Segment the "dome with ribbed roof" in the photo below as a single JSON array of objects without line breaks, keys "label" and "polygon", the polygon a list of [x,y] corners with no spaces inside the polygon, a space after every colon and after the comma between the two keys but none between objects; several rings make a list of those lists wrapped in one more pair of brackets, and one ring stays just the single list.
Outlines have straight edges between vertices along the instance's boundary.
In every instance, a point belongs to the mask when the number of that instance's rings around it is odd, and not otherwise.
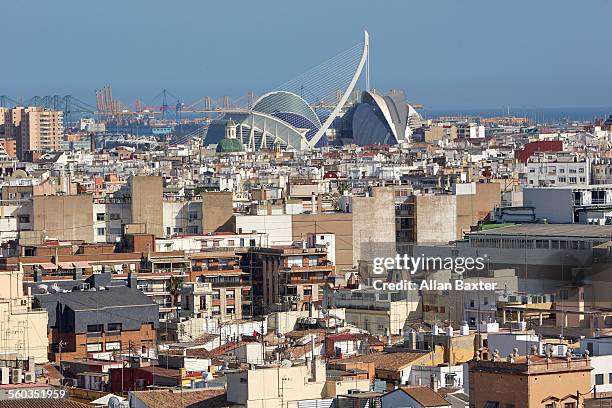
[{"label": "dome with ribbed roof", "polygon": [[240,153],[245,151],[244,145],[239,139],[233,138],[224,138],[217,144],[216,151],[218,153]]}]

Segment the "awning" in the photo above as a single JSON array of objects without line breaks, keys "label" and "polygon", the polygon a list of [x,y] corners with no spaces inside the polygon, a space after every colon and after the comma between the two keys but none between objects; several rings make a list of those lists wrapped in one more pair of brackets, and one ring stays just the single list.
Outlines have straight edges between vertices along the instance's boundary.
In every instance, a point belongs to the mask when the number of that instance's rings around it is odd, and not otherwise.
[{"label": "awning", "polygon": [[60,268],[65,269],[74,269],[73,263],[71,262],[59,262],[58,265]]},{"label": "awning", "polygon": [[51,263],[41,263],[40,266],[45,270],[56,270],[57,268],[57,266],[55,264]]},{"label": "awning", "polygon": [[74,267],[80,269],[84,269],[91,268],[91,265],[87,262],[82,261],[78,262],[73,262]]}]

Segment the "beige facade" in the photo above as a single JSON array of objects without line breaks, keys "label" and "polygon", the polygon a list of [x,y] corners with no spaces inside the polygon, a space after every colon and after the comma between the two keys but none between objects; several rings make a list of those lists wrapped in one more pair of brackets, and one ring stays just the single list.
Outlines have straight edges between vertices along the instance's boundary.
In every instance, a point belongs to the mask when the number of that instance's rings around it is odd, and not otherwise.
[{"label": "beige facade", "polygon": [[76,195],[72,196],[33,196],[33,230],[38,233],[43,237],[54,238],[62,240],[81,240],[85,242],[94,242],[93,203],[92,196],[88,195]]},{"label": "beige facade", "polygon": [[513,358],[514,362],[482,360],[469,362],[469,385],[470,407],[482,407],[496,402],[501,407],[507,407],[544,408],[553,407],[576,408],[582,405],[582,398],[591,392],[592,387],[590,373],[592,369],[589,359],[581,358],[568,359],[559,357],[548,358],[539,356],[521,356]]},{"label": "beige facade", "polygon": [[297,407],[298,401],[334,398],[339,394],[345,394],[354,389],[365,391],[369,390],[370,384],[370,379],[327,380],[325,363],[316,357],[311,363],[287,367],[270,366],[253,369],[227,373],[227,401],[248,408],[290,408]]},{"label": "beige facade", "polygon": [[458,194],[456,199],[457,221],[457,239],[462,239],[464,234],[470,231],[470,227],[478,224],[479,221],[483,221],[487,219],[490,213],[494,210],[495,206],[500,204],[501,200],[501,183],[472,183],[473,187],[472,194]]},{"label": "beige facade", "polygon": [[353,228],[352,224],[353,214],[336,212],[332,213],[302,214],[292,215],[292,234],[293,240],[305,240],[309,233],[323,233],[327,234],[331,233],[335,234],[335,256],[337,271],[353,268]]},{"label": "beige facade", "polygon": [[140,224],[142,227],[139,232],[144,232],[152,234],[158,237],[164,237],[163,224],[163,181],[161,177],[145,176],[135,176],[130,179],[131,187],[131,200],[132,224]]},{"label": "beige facade", "polygon": [[0,276],[0,329],[2,333],[0,337],[0,347],[3,353],[8,357],[14,353],[19,361],[34,358],[36,364],[47,362],[48,340],[47,333],[48,315],[46,310],[32,310],[32,296],[23,292],[23,271],[1,271]]},{"label": "beige facade", "polygon": [[202,194],[202,224],[204,233],[217,232],[221,231],[228,232],[234,230],[233,221],[233,192],[206,192]]},{"label": "beige facade", "polygon": [[17,140],[17,154],[22,159],[27,151],[40,151],[59,150],[64,133],[63,120],[63,112],[47,110],[41,107],[18,107],[5,110],[4,115],[4,136]]}]

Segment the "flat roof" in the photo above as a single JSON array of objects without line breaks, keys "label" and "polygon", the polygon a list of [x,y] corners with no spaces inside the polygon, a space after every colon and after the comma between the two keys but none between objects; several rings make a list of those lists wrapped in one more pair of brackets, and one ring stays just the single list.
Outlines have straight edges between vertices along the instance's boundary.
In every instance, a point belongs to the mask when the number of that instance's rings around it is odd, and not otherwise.
[{"label": "flat roof", "polygon": [[471,236],[485,235],[490,236],[536,236],[549,237],[553,236],[566,237],[595,238],[606,238],[612,240],[612,225],[598,225],[576,224],[516,224],[518,225],[505,226],[481,231],[471,232],[466,235]]}]

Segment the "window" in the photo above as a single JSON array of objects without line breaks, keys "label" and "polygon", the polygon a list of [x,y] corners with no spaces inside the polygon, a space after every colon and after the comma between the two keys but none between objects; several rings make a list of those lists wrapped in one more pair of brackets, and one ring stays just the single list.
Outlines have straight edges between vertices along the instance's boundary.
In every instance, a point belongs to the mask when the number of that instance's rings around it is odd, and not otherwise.
[{"label": "window", "polygon": [[30,218],[29,215],[19,215],[18,217],[18,221],[20,224],[23,223],[28,223],[30,222]]},{"label": "window", "polygon": [[303,258],[300,256],[289,256],[287,260],[287,266],[290,267],[296,266],[297,267],[302,267],[303,265]]},{"label": "window", "polygon": [[564,408],[575,408],[576,406],[574,402],[570,402],[572,403],[566,403],[564,404]]},{"label": "window", "polygon": [[234,306],[229,306],[227,307],[226,308],[226,314],[230,315],[235,313],[235,309]]},{"label": "window", "polygon": [[121,348],[121,343],[119,342],[107,342],[105,346],[106,347],[106,351],[120,350]]},{"label": "window", "polygon": [[103,213],[97,213],[96,216],[96,220],[99,221],[105,221],[105,214]]},{"label": "window", "polygon": [[569,183],[576,183],[577,180],[576,177],[569,177]]},{"label": "window", "polygon": [[226,293],[226,299],[233,299],[235,298],[235,294],[234,290],[227,290]]},{"label": "window", "polygon": [[121,331],[122,329],[122,323],[108,323],[107,325],[108,331]]},{"label": "window", "polygon": [[609,376],[609,381],[608,381],[611,385],[612,383],[612,373],[609,373],[608,378]]},{"label": "window", "polygon": [[120,214],[118,213],[113,213],[109,214],[110,221],[111,220],[119,220],[120,218]]},{"label": "window", "polygon": [[105,228],[101,227],[99,228],[97,228],[97,235],[100,236],[104,236],[106,232]]},{"label": "window", "polygon": [[595,385],[603,385],[604,383],[604,375],[602,374],[596,374],[595,377]]},{"label": "window", "polygon": [[312,287],[304,287],[303,292],[304,296],[311,296],[312,294]]},{"label": "window", "polygon": [[564,177],[559,177],[558,180],[561,184],[562,183],[566,182],[566,178]]},{"label": "window", "polygon": [[95,324],[93,325],[87,325],[87,332],[89,333],[93,333],[102,332],[103,330],[103,325],[101,324]]},{"label": "window", "polygon": [[87,344],[86,350],[88,351],[86,352],[98,352],[102,351],[102,344],[100,343],[93,343],[91,344]]}]

